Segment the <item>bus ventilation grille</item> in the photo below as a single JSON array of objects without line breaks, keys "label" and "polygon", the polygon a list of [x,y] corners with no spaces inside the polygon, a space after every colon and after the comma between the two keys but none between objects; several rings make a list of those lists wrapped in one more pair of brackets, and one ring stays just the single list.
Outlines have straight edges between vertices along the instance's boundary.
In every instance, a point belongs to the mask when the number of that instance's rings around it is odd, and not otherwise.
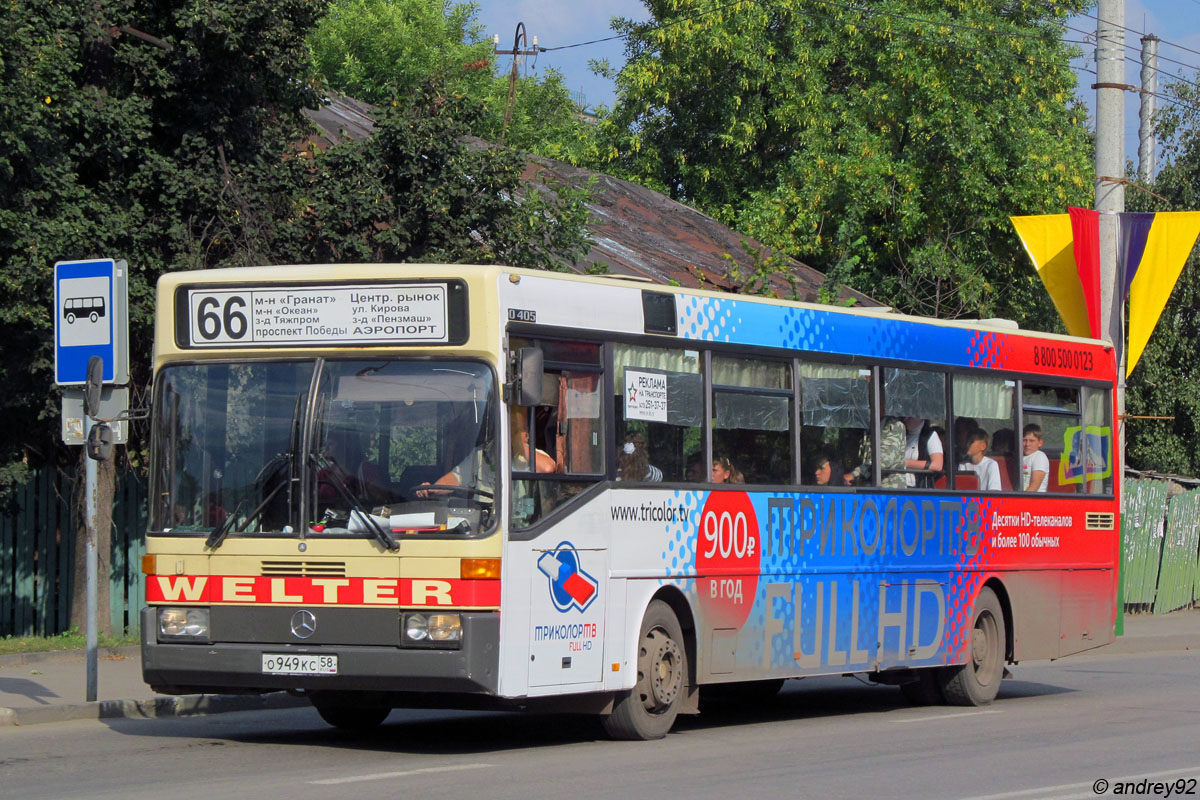
[{"label": "bus ventilation grille", "polygon": [[1115,514],[1111,512],[1088,512],[1086,515],[1086,530],[1097,530],[1110,531],[1114,529],[1115,525]]},{"label": "bus ventilation grille", "polygon": [[261,576],[323,577],[345,577],[345,562],[327,562],[280,560],[278,561],[263,561],[261,565]]}]

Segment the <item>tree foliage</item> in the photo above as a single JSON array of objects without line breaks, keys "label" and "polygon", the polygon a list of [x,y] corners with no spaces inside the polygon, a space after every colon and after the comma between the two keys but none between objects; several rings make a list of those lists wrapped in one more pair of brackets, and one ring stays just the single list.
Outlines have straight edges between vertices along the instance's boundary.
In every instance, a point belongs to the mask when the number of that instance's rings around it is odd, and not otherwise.
[{"label": "tree foliage", "polygon": [[[1126,398],[1127,413],[1132,416],[1165,416],[1171,419],[1128,419],[1126,426],[1126,461],[1133,468],[1200,477],[1200,342],[1200,248],[1194,247],[1146,348],[1129,379]],[[1163,144],[1162,155],[1165,163],[1151,187],[1161,200],[1143,192],[1126,192],[1128,210],[1147,211],[1195,211],[1200,209],[1200,91],[1195,85],[1200,76],[1192,77],[1192,84],[1174,83],[1168,90],[1178,103],[1164,107],[1158,118],[1157,131]]]},{"label": "tree foliage", "polygon": [[5,389],[0,401],[6,423],[0,435],[0,489],[21,477],[29,464],[67,458],[58,446],[59,398],[52,390],[52,264],[58,260],[111,257],[129,262],[133,377],[139,387],[147,384],[153,288],[159,274],[169,270],[271,263],[434,259],[547,266],[556,254],[568,257],[582,246],[581,208],[573,195],[525,197],[520,190],[523,162],[510,153],[462,142],[472,106],[430,80],[385,112],[372,139],[320,149],[300,147],[310,131],[300,110],[318,105],[306,36],[326,8],[322,0],[70,0],[54,3],[13,0],[0,8],[0,283],[7,302],[0,307],[0,380]]},{"label": "tree foliage", "polygon": [[[447,95],[471,98],[483,111],[467,120],[472,135],[551,158],[578,161],[594,147],[591,129],[580,120],[580,110],[558,71],[530,72],[535,59],[524,56],[518,63],[518,76],[510,110],[509,103],[512,56],[495,56],[493,42],[485,36],[477,20],[478,5],[467,2],[432,3],[427,0],[335,0],[310,36],[315,68],[333,89],[369,103],[385,105],[416,92],[431,82],[446,86]],[[500,48],[513,50],[513,40],[502,34]],[[522,40],[518,49],[530,49],[531,42]]]},{"label": "tree foliage", "polygon": [[629,37],[628,62],[618,77],[619,102],[603,128],[612,145],[607,155],[615,169],[692,204],[735,228],[817,267],[834,278],[905,310],[939,316],[1007,314],[1043,325],[1054,315],[1017,244],[1007,217],[1015,213],[1047,213],[1087,201],[1091,191],[1088,139],[1061,35],[1063,20],[1085,4],[982,0],[888,0],[865,7],[784,0],[770,3],[714,3],[709,0],[647,0],[650,23],[618,22]]}]

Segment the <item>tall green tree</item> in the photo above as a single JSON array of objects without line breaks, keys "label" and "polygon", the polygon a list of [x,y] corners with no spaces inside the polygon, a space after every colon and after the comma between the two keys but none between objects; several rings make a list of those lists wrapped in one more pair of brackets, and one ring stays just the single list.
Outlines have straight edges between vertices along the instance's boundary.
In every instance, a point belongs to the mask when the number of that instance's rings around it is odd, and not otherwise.
[{"label": "tall green tree", "polygon": [[58,394],[52,392],[51,265],[57,260],[112,256],[129,261],[136,378],[144,383],[153,284],[160,271],[208,265],[213,220],[228,177],[262,160],[276,161],[297,135],[300,109],[317,99],[303,79],[308,58],[303,35],[324,8],[315,0],[275,0],[271,3],[224,0],[68,0],[56,3],[13,1],[0,7],[0,280],[6,301],[0,309],[0,384],[5,387],[0,403],[6,423],[0,435],[0,487],[21,476],[27,465],[57,457]]},{"label": "tall green tree", "polygon": [[109,256],[129,261],[134,384],[147,384],[154,283],[167,270],[306,261],[439,260],[548,266],[582,247],[581,207],[569,190],[557,197],[524,194],[520,178],[525,163],[512,153],[467,145],[461,138],[481,108],[433,79],[417,87],[383,114],[372,139],[305,152],[300,145],[312,130],[300,112],[320,104],[306,37],[326,8],[322,0],[72,0],[55,3],[13,0],[0,8],[0,289],[7,301],[0,305],[0,407],[6,423],[0,430],[0,491],[22,477],[31,465],[70,458],[58,445],[59,397],[52,389],[52,265],[55,261]]},{"label": "tall green tree", "polygon": [[867,6],[793,1],[723,3],[712,0],[647,0],[649,23],[617,22],[628,37],[628,62],[618,75],[618,103],[604,127],[613,168],[712,214],[727,224],[826,271],[832,277],[908,311],[947,317],[1004,314],[1043,326],[1054,318],[1033,273],[1026,268],[1006,216],[1016,213],[1046,213],[1087,201],[1091,192],[1088,137],[1068,64],[1071,52],[1062,42],[1063,20],[1086,4],[1081,0],[1051,5],[1035,0],[887,0]]},{"label": "tall green tree", "polygon": [[[443,84],[448,95],[470,97],[482,111],[466,120],[473,135],[547,157],[576,161],[585,157],[594,145],[591,128],[580,119],[580,110],[558,71],[531,72],[532,57],[523,57],[510,105],[511,56],[496,56],[493,41],[486,37],[477,19],[478,5],[471,2],[431,2],[427,0],[333,0],[328,11],[309,36],[315,67],[331,88],[368,103],[385,105],[416,92],[431,82]],[[506,32],[499,43],[504,50],[512,49],[513,41]],[[522,41],[519,49],[529,49],[532,41]]]},{"label": "tall green tree", "polygon": [[[1139,469],[1200,477],[1200,352],[1200,248],[1194,247],[1142,356],[1130,376],[1127,389],[1126,463]],[[1163,106],[1157,121],[1157,131],[1161,141],[1163,165],[1151,187],[1158,198],[1144,192],[1126,192],[1127,208],[1132,211],[1200,211],[1200,91],[1194,84],[1200,81],[1199,74],[1188,83],[1173,83],[1167,90],[1175,102]],[[1168,419],[1138,419],[1138,417],[1168,417]]]}]

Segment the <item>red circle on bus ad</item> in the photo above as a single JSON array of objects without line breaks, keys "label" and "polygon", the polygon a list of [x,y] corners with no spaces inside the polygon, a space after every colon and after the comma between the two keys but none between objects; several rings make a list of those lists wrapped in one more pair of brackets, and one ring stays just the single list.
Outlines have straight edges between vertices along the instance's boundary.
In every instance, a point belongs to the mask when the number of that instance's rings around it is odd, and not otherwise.
[{"label": "red circle on bus ad", "polygon": [[744,624],[754,603],[760,569],[761,541],[757,519],[749,496],[744,492],[710,492],[700,515],[696,549],[697,586],[701,606],[714,627],[739,627]]}]

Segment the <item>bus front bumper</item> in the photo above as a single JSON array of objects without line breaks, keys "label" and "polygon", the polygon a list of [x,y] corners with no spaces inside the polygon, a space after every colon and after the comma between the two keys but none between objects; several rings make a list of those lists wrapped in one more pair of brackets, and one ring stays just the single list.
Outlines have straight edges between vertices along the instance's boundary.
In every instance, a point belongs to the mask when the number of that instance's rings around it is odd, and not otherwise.
[{"label": "bus front bumper", "polygon": [[[409,648],[390,644],[317,642],[295,644],[284,641],[214,641],[210,643],[161,642],[157,640],[157,607],[142,608],[141,621],[142,635],[141,649],[143,678],[155,691],[167,694],[222,693],[259,693],[284,690],[299,692],[347,692],[496,694],[498,683],[499,643],[499,618],[496,612],[462,612],[463,634],[459,649]],[[280,675],[264,673],[263,655],[337,655],[337,673],[330,675]],[[214,625],[214,634],[220,637],[220,628]]]}]

